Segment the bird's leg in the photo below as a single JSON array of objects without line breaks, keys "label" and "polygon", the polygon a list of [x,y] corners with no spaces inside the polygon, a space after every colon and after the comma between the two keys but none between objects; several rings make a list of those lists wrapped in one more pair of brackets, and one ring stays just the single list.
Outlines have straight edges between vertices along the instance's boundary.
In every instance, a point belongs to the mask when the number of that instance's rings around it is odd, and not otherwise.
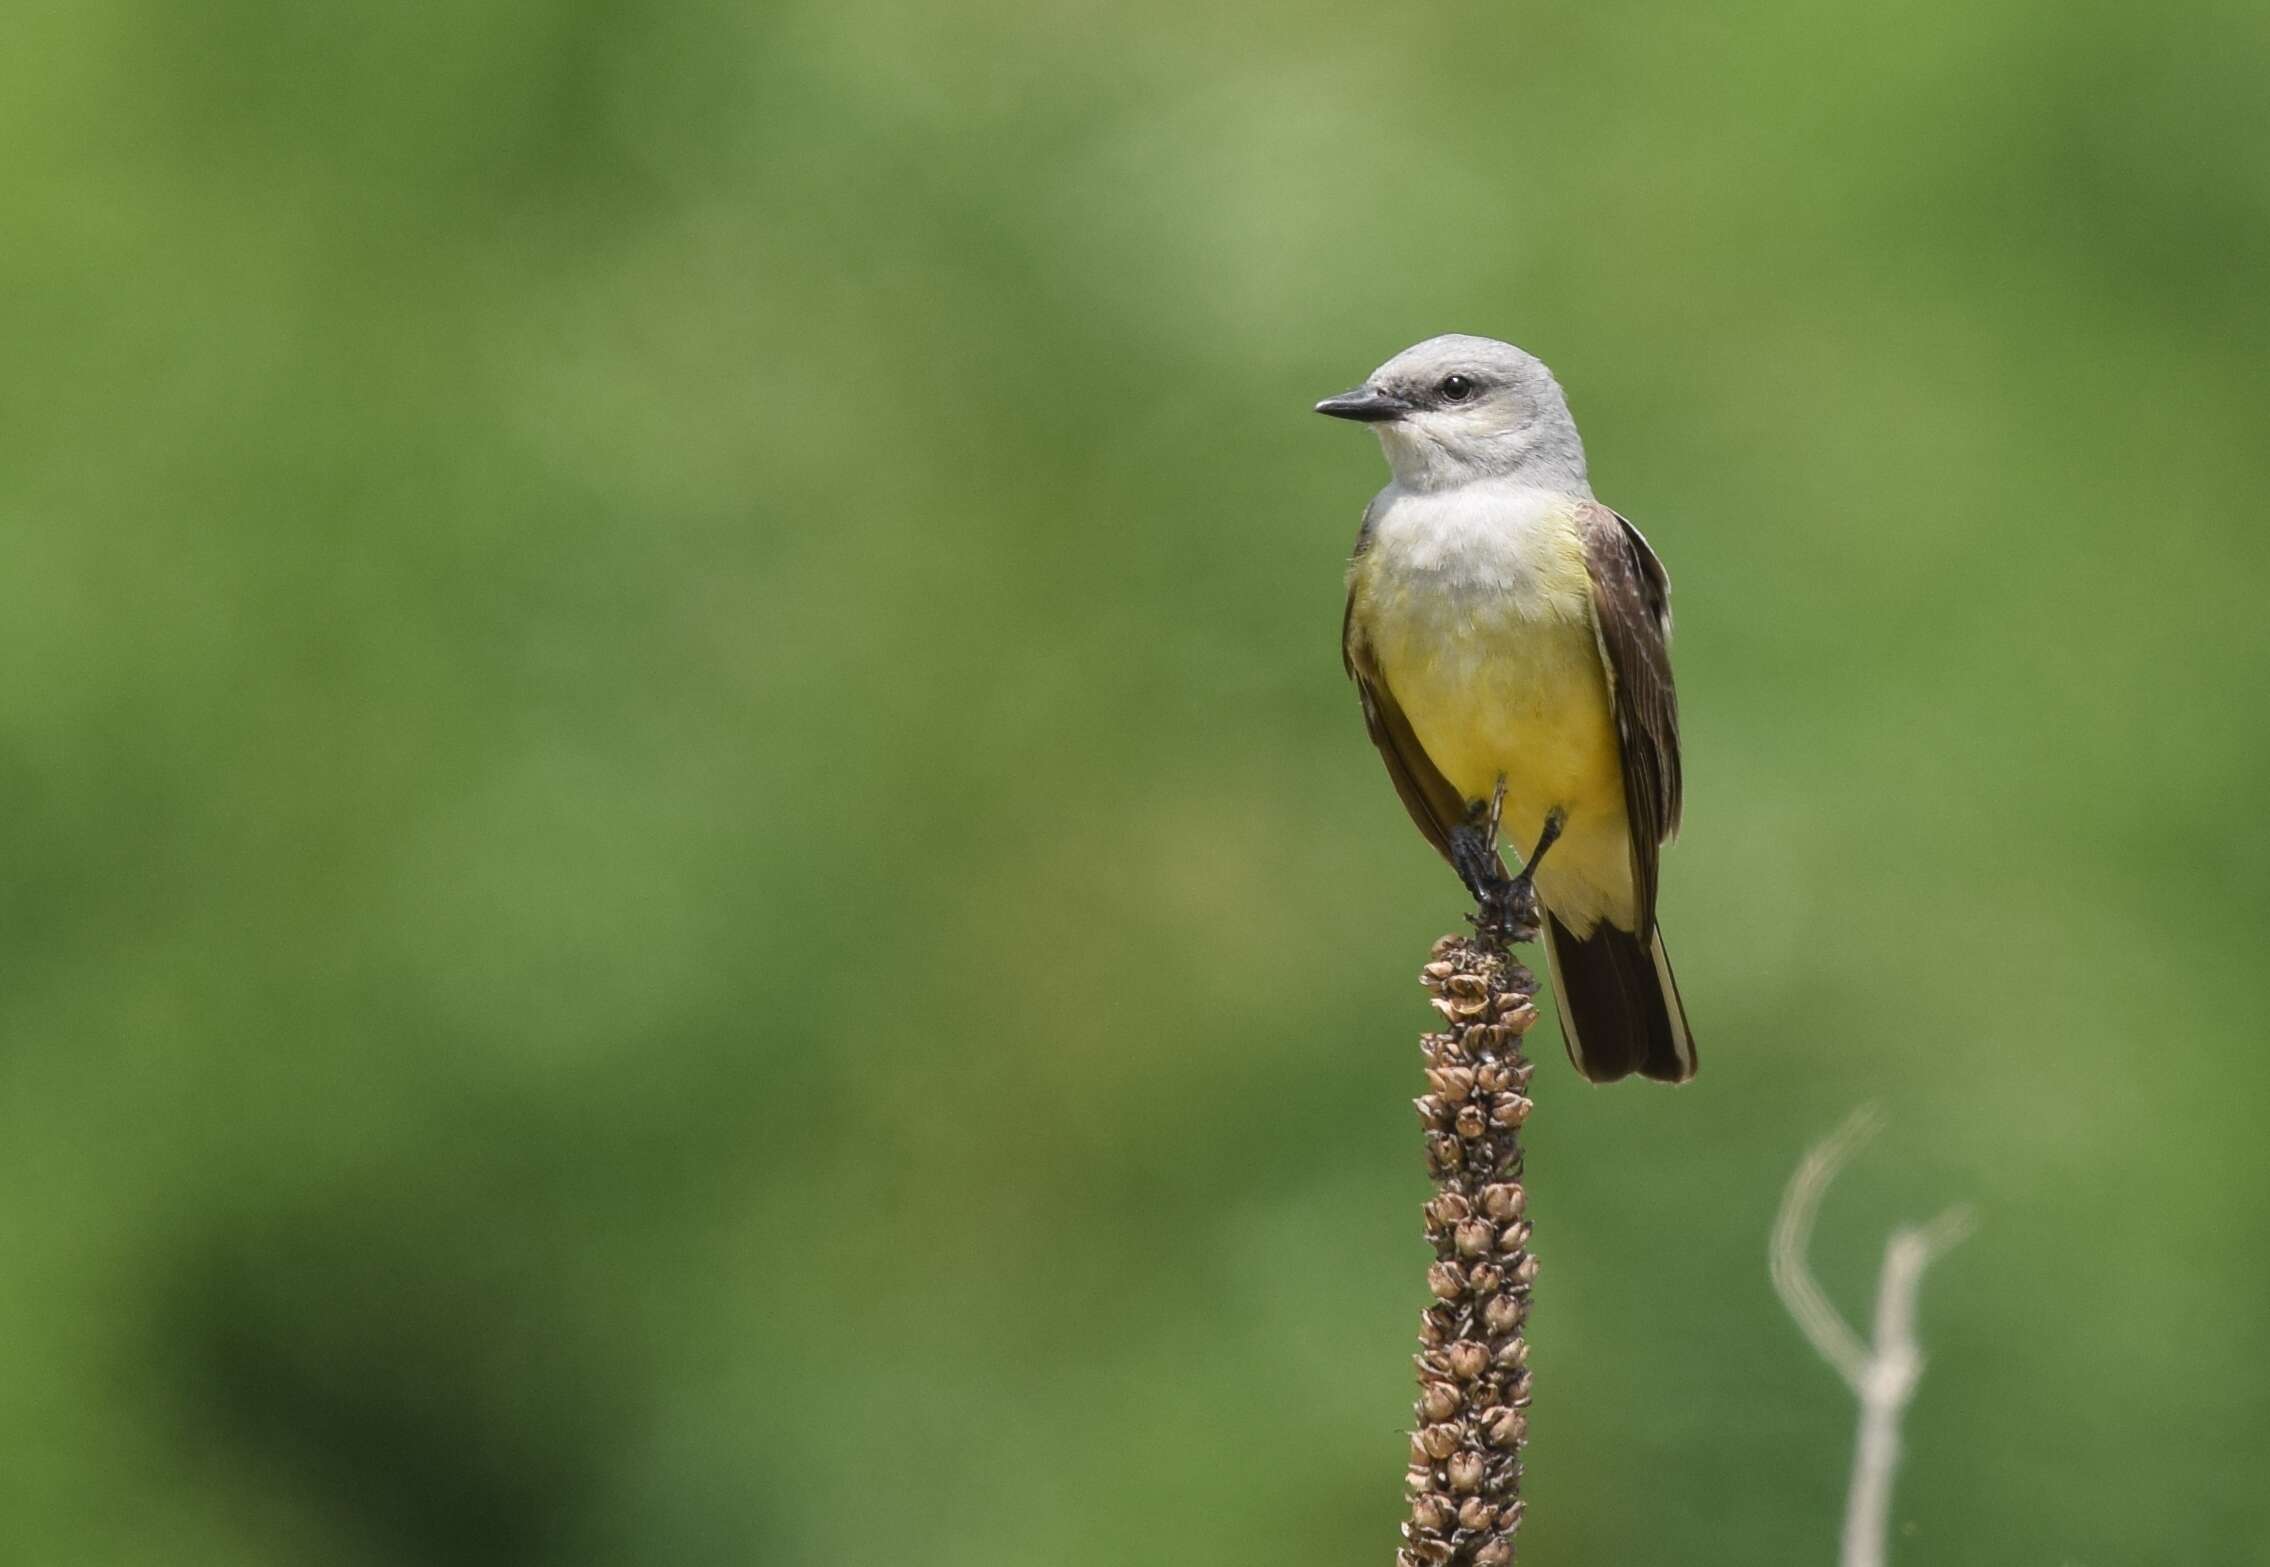
[{"label": "bird's leg", "polygon": [[1561,835],[1565,822],[1563,811],[1555,808],[1546,815],[1537,845],[1526,858],[1522,871],[1507,884],[1504,895],[1509,906],[1513,922],[1532,931],[1538,929],[1540,912],[1533,880],[1534,874],[1543,857]]},{"label": "bird's leg", "polygon": [[1478,904],[1474,922],[1479,933],[1505,941],[1534,940],[1536,925],[1533,894],[1524,897],[1525,879],[1507,878],[1497,854],[1497,842],[1506,789],[1502,774],[1488,803],[1477,802],[1469,808],[1464,822],[1452,834],[1453,862]]},{"label": "bird's leg", "polygon": [[1487,821],[1485,805],[1477,803],[1467,811],[1465,818],[1449,832],[1450,859],[1462,882],[1478,903],[1486,903],[1494,885],[1503,879],[1498,869],[1494,824]]}]

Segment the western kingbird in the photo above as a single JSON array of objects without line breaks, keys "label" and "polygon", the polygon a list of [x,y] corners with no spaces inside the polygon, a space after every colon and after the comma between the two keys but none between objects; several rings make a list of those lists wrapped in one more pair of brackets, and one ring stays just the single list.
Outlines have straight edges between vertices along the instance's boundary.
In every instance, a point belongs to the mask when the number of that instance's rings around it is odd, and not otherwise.
[{"label": "western kingbird", "polygon": [[[1561,387],[1544,364],[1510,343],[1449,334],[1416,345],[1380,366],[1359,388],[1315,405],[1318,412],[1374,425],[1394,477],[1366,509],[1351,564],[1342,645],[1372,739],[1411,818],[1477,897],[1483,923],[1505,932],[1535,924],[1539,904],[1565,1040],[1578,1071],[1595,1082],[1640,1074],[1675,1083],[1695,1074],[1696,1053],[1656,920],[1659,850],[1679,825],[1681,782],[1666,573],[1638,529],[1592,497],[1582,444]],[[1496,848],[1500,816],[1510,836],[1531,848],[1519,878],[1509,877]]]}]

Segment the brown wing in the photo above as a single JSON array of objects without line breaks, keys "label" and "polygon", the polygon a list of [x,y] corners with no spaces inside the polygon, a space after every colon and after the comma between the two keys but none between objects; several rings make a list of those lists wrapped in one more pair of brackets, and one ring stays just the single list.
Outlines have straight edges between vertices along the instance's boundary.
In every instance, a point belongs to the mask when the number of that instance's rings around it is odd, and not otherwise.
[{"label": "brown wing", "polygon": [[1589,508],[1583,532],[1592,585],[1597,632],[1610,678],[1622,762],[1635,885],[1640,897],[1640,934],[1645,937],[1654,924],[1660,845],[1676,832],[1683,802],[1676,697],[1668,651],[1671,622],[1668,575],[1638,530],[1614,511],[1596,504]]},{"label": "brown wing", "polygon": [[[1465,814],[1467,803],[1434,766],[1396,702],[1367,642],[1354,621],[1355,596],[1352,586],[1343,619],[1343,656],[1345,668],[1356,685],[1369,735],[1382,757],[1397,792],[1418,829],[1447,861],[1450,857],[1450,833]],[[1369,515],[1354,552],[1360,556],[1369,543]]]}]

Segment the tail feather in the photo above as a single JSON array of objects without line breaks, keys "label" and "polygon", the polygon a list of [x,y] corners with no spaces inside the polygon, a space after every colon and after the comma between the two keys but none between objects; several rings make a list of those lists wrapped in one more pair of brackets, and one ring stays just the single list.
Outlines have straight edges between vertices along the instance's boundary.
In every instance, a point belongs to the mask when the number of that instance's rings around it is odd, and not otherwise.
[{"label": "tail feather", "polygon": [[1635,1073],[1666,1082],[1683,1082],[1696,1074],[1697,1056],[1660,931],[1645,939],[1602,920],[1582,940],[1548,912],[1547,942],[1564,1038],[1572,1061],[1583,1076],[1594,1082],[1611,1082]]}]

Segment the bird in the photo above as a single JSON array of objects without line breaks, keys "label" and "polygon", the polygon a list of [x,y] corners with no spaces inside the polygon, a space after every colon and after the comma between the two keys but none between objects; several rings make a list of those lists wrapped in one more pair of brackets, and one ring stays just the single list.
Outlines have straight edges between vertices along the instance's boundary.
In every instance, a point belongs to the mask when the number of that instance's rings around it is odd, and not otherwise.
[{"label": "bird", "polygon": [[[1697,1052],[1656,918],[1661,848],[1679,828],[1683,790],[1667,573],[1638,528],[1593,497],[1583,445],[1561,384],[1542,361],[1506,341],[1454,333],[1427,339],[1387,360],[1358,387],[1315,404],[1316,412],[1373,427],[1392,475],[1364,512],[1349,568],[1341,645],[1369,733],[1412,820],[1477,899],[1477,925],[1499,938],[1544,940],[1566,1046],[1577,1071],[1595,1083],[1632,1075],[1679,1083],[1696,1074]],[[1497,846],[1500,827],[1525,855],[1519,876],[1509,876]]]}]

